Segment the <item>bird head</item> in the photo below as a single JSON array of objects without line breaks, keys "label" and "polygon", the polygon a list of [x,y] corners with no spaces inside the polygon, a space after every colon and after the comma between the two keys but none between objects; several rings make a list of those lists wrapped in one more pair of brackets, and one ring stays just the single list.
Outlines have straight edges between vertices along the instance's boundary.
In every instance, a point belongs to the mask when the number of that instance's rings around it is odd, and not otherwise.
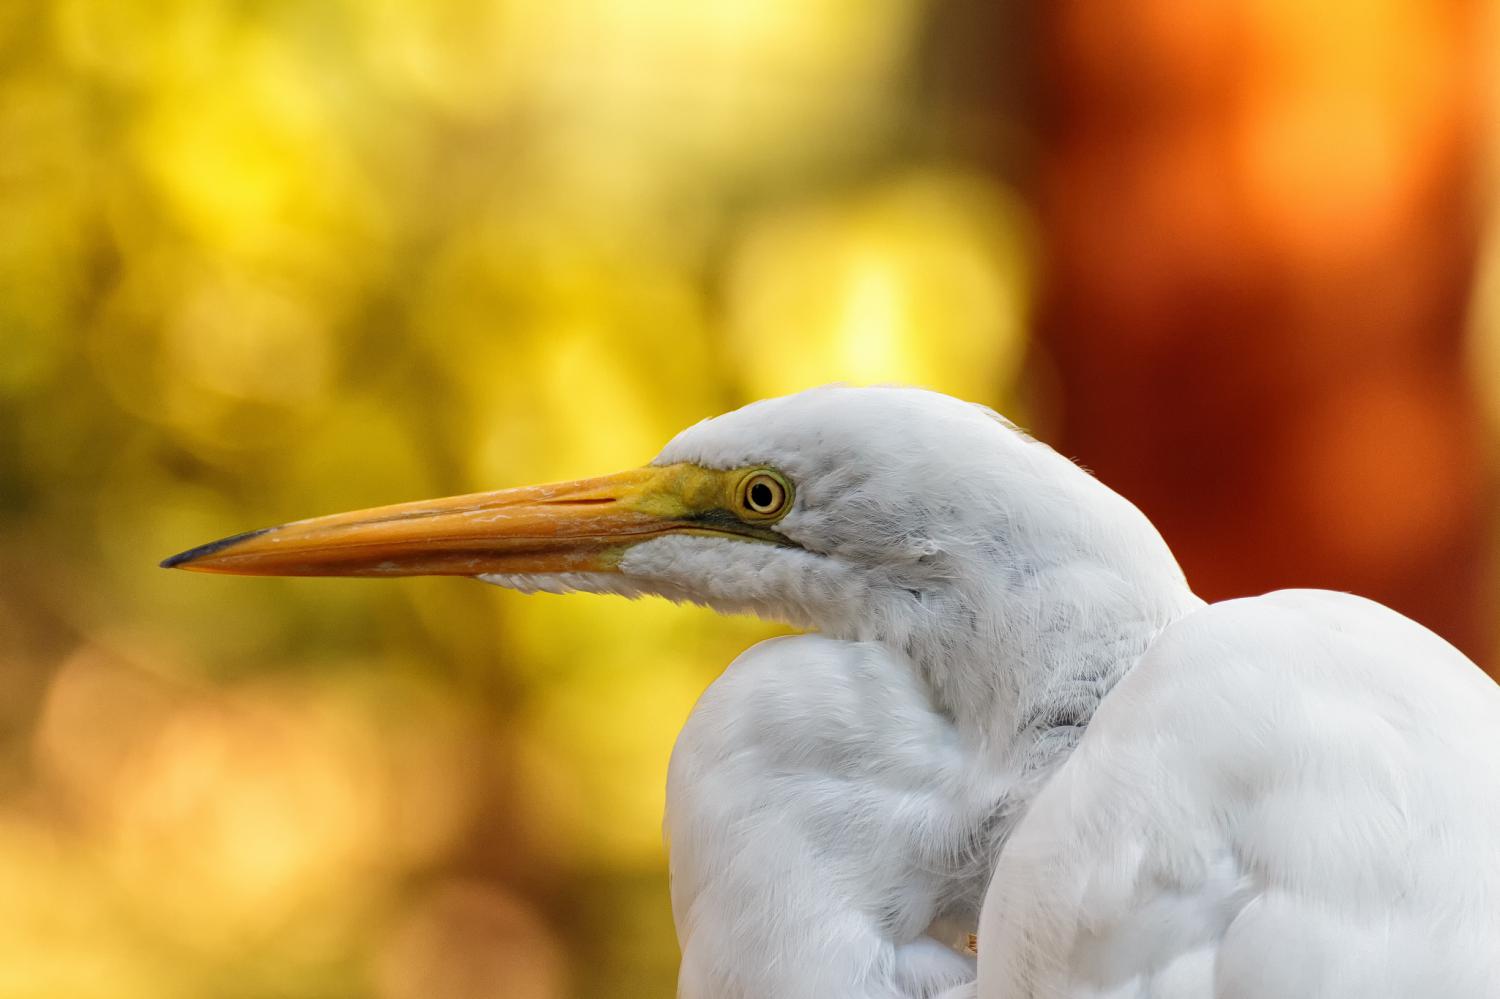
[{"label": "bird head", "polygon": [[1052,565],[1118,549],[1165,547],[1145,517],[1087,474],[984,408],[925,390],[827,387],[753,404],[682,431],[648,466],[601,477],[396,505],[293,522],[216,541],[165,560],[163,566],[231,574],[299,576],[462,575],[516,589],[658,595],[862,638],[887,638],[909,632],[920,620],[936,620],[991,601],[997,590],[1022,586]]}]

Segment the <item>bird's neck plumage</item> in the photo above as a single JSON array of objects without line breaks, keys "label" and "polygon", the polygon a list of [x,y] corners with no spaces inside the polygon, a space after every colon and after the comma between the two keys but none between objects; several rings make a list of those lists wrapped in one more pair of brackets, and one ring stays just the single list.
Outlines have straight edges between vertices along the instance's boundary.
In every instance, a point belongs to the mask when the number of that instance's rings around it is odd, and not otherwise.
[{"label": "bird's neck plumage", "polygon": [[935,704],[950,716],[964,741],[1009,769],[1031,771],[1070,748],[1103,698],[1168,624],[1201,604],[1186,586],[1122,579],[1106,566],[1071,565],[1044,569],[1006,587],[1002,593],[981,592],[916,627],[903,641],[903,650],[927,682]]},{"label": "bird's neck plumage", "polygon": [[934,706],[951,718],[973,778],[964,785],[975,797],[967,805],[984,818],[953,874],[945,911],[962,923],[976,918],[996,857],[1041,787],[1070,754],[1101,702],[1168,625],[1203,604],[1192,594],[1163,543],[1154,565],[1148,560],[1138,574],[1123,575],[1110,560],[1068,560],[989,575],[987,583],[926,597],[923,615],[885,615],[882,635],[854,630],[835,637],[879,641],[900,651],[924,682]]},{"label": "bird's neck plumage", "polygon": [[1048,769],[1070,749],[1105,695],[1170,623],[1201,605],[1159,533],[1140,511],[1068,460],[1032,441],[1027,447],[1028,476],[1013,462],[1004,480],[1014,488],[996,493],[993,508],[944,553],[951,562],[946,584],[921,593],[917,609],[866,616],[884,632],[876,637],[902,650],[928,685],[934,704],[951,717],[963,741],[1014,775]]}]

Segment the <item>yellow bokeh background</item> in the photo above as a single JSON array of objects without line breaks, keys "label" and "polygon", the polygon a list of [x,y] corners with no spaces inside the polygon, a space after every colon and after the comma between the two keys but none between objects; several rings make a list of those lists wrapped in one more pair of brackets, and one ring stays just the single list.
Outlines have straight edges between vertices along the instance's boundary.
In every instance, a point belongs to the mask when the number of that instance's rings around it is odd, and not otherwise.
[{"label": "yellow bokeh background", "polygon": [[924,153],[907,133],[921,108],[908,79],[925,5],[821,0],[579,2],[338,0],[316,3],[209,0],[15,0],[0,6],[0,853],[0,996],[38,999],[371,996],[383,999],[672,995],[676,967],[660,827],[666,758],[693,701],[729,659],[772,627],[659,603],[514,595],[463,580],[295,581],[191,577],[154,568],[169,552],[237,530],[340,509],[612,470],[645,462],[680,427],[751,399],[833,380],[918,382],[1003,404],[1021,361],[1032,255],[1025,213],[1010,190],[977,170]]}]

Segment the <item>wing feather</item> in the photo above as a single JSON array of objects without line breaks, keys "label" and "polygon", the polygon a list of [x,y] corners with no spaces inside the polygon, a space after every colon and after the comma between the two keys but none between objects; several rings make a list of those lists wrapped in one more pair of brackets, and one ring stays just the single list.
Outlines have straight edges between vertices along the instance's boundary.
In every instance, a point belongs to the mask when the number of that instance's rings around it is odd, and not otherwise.
[{"label": "wing feather", "polygon": [[1003,851],[981,917],[980,996],[1010,999],[1027,996],[1282,999],[1286,997],[1495,997],[1500,985],[1500,689],[1462,654],[1416,623],[1366,599],[1320,591],[1285,591],[1208,606],[1169,628],[1105,700],[1075,752],[1038,796]]}]

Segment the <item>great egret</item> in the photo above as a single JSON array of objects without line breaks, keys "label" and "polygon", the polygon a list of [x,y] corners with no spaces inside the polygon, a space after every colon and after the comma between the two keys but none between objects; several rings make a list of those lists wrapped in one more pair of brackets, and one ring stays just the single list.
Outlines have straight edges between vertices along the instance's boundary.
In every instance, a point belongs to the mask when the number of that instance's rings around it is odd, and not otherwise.
[{"label": "great egret", "polygon": [[[757,403],[685,430],[647,467],[607,477],[319,517],[223,540],[168,559],[163,565],[213,572],[279,575],[467,575],[514,589],[652,594],[791,622],[816,633],[763,643],[742,654],[702,697],[678,740],[668,775],[668,827],[683,997],[1231,997],[1493,997],[1500,994],[1500,688],[1456,650],[1416,623],[1360,597],[1306,589],[1206,605],[1192,593],[1159,533],[1131,503],[987,409],[923,390],[831,387]],[[978,924],[978,964],[947,938]]]}]

